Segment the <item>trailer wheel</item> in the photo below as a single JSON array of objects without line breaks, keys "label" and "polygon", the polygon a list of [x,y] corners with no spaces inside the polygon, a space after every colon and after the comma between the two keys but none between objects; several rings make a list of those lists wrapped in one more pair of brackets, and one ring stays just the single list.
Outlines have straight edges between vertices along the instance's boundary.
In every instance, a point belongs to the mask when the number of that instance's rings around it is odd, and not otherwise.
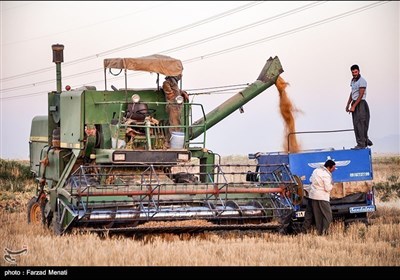
[{"label": "trailer wheel", "polygon": [[28,202],[27,207],[27,220],[28,224],[45,224],[45,222],[44,205],[41,205],[40,200],[35,196]]}]

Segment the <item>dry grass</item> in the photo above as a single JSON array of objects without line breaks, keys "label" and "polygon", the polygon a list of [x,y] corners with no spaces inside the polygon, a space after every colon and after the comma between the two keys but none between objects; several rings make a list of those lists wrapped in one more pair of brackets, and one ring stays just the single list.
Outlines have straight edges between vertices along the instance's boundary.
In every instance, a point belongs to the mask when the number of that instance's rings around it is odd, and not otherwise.
[{"label": "dry grass", "polygon": [[399,155],[395,156],[385,156],[373,155],[373,159],[374,181],[375,184],[378,183],[386,182],[387,181],[394,176],[395,177],[399,177],[400,175],[400,157]]},{"label": "dry grass", "polygon": [[[6,261],[4,257],[0,259],[0,266],[172,266],[400,266],[400,200],[378,201],[378,210],[370,215],[371,223],[368,227],[362,224],[354,224],[345,230],[343,223],[337,222],[333,223],[328,236],[318,236],[315,232],[291,236],[268,232],[254,232],[244,233],[227,232],[219,234],[211,233],[192,235],[187,234],[175,235],[170,234],[158,235],[147,235],[141,238],[118,235],[103,237],[96,234],[78,233],[62,236],[54,236],[51,230],[37,225],[27,225],[26,220],[26,203],[32,193],[15,193],[4,191],[0,192],[0,248],[4,253],[6,248],[15,251],[27,248],[26,254],[14,256],[16,263],[12,264]],[[387,178],[400,173],[399,162],[396,158],[374,162],[374,176],[378,182],[387,182]],[[248,161],[242,157],[230,158],[230,163],[247,163]]]},{"label": "dry grass", "polygon": [[[0,248],[7,248],[15,251],[28,248],[27,254],[15,256],[18,266],[289,266],[400,266],[400,209],[383,206],[371,217],[371,225],[367,227],[362,224],[353,224],[346,231],[342,223],[333,223],[328,236],[319,236],[315,233],[290,236],[267,232],[254,232],[245,234],[231,233],[218,234],[212,233],[193,235],[184,234],[178,235],[169,234],[159,235],[148,235],[139,239],[132,236],[113,235],[105,238],[93,233],[78,233],[62,236],[54,236],[50,230],[37,225],[27,225],[25,212],[13,213],[1,212]],[[1,258],[0,266],[9,266],[10,264]]]}]

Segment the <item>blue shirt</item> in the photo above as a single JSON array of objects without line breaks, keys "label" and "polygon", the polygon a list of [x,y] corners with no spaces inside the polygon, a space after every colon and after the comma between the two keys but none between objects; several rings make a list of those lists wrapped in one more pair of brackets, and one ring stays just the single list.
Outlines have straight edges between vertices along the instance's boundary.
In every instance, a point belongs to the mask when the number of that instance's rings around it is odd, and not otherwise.
[{"label": "blue shirt", "polygon": [[359,89],[361,88],[365,88],[365,90],[364,94],[362,98],[364,101],[366,98],[367,92],[366,87],[367,89],[367,84],[366,80],[362,77],[360,76],[358,80],[356,80],[352,79],[351,82],[350,87],[351,85],[351,92],[352,100],[357,100],[359,96]]}]

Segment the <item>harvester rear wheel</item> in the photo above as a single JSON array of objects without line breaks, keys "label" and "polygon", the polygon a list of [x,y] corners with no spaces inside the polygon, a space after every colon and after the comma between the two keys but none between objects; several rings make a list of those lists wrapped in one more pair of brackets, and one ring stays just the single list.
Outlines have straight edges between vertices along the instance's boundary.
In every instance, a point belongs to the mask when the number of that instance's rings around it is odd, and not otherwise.
[{"label": "harvester rear wheel", "polygon": [[45,224],[45,222],[44,205],[41,205],[40,200],[35,196],[28,202],[27,207],[27,218],[28,224]]}]

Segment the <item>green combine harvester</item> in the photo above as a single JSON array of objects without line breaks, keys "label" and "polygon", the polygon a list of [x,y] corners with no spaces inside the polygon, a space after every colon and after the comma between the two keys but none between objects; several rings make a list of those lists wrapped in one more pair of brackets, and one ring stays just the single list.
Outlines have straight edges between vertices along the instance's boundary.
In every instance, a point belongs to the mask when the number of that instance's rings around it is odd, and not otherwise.
[{"label": "green combine harvester", "polygon": [[[302,199],[302,185],[300,180],[289,171],[287,164],[275,164],[270,166],[271,174],[287,174],[265,182],[256,182],[245,180],[251,165],[221,165],[219,156],[206,148],[206,131],[273,85],[283,71],[278,57],[268,59],[257,80],[205,115],[202,104],[177,99],[175,104],[183,107],[179,132],[168,136],[170,126],[166,106],[167,102],[163,91],[159,84],[160,75],[171,76],[182,74],[183,67],[181,61],[167,56],[153,55],[145,57],[104,59],[105,90],[97,90],[93,85],[71,90],[69,86],[62,92],[61,78],[64,45],[52,45],[53,61],[56,65],[57,90],[48,93],[48,115],[33,117],[30,136],[30,166],[37,179],[37,194],[29,201],[27,217],[29,223],[40,223],[53,228],[55,234],[60,235],[75,229],[95,231],[124,232],[190,232],[239,229],[264,229],[285,230],[294,211],[294,206]],[[132,89],[127,87],[128,71],[144,71],[157,74],[157,87],[150,89]],[[111,85],[111,90],[108,89],[107,76],[120,72],[125,76],[125,88],[118,89]],[[193,112],[200,112],[202,117],[193,122]],[[165,142],[170,142],[170,147],[166,148]]]}]

